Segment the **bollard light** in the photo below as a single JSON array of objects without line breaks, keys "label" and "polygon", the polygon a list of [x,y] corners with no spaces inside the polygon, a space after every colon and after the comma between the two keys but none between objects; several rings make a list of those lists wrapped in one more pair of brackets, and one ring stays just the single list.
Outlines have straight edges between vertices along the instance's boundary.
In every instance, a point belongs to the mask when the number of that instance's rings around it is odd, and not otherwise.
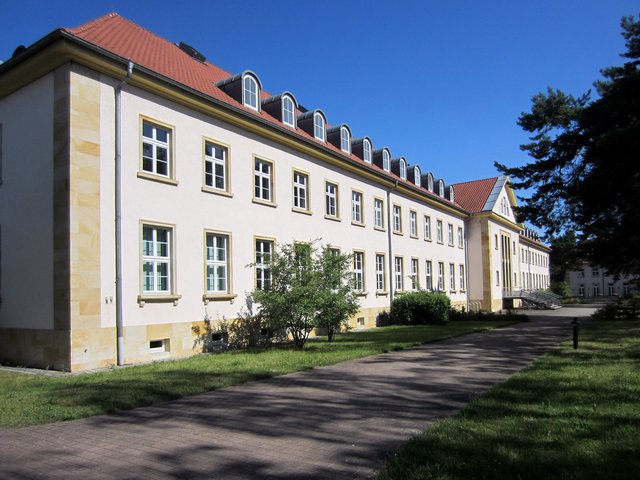
[{"label": "bollard light", "polygon": [[573,346],[574,350],[578,349],[578,321],[577,317],[574,317],[574,318],[571,323],[571,324],[573,328]]}]

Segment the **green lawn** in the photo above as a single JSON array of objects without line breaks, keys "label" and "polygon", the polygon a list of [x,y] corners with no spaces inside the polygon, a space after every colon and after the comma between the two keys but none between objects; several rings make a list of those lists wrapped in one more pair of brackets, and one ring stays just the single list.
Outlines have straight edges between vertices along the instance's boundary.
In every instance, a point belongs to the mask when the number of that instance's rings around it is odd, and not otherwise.
[{"label": "green lawn", "polygon": [[406,443],[388,463],[378,480],[403,479],[565,479],[588,480],[640,478],[640,321],[597,321],[593,320],[582,332],[579,351],[574,351],[568,341],[560,350],[544,356],[528,368],[473,402],[457,416],[437,423],[427,432]]},{"label": "green lawn", "polygon": [[125,368],[116,368],[94,373],[51,378],[0,371],[0,427],[12,427],[61,421],[134,408],[226,387],[245,382],[336,363],[346,360],[414,346],[472,332],[498,327],[513,322],[504,320],[450,322],[444,325],[416,326],[395,326],[337,335],[334,342],[329,343],[324,340],[309,341],[302,351],[292,347],[276,347],[237,351],[208,355],[202,355],[182,360],[161,362]]}]

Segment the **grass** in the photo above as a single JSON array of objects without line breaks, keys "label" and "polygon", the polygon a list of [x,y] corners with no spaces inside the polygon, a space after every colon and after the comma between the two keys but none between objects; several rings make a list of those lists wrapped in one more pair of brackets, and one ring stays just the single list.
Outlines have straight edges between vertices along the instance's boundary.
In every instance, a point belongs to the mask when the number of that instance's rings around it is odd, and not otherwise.
[{"label": "grass", "polygon": [[574,352],[569,342],[560,349],[544,356],[528,368],[473,402],[457,416],[436,423],[431,429],[404,445],[388,463],[378,480],[405,479],[518,479],[623,479],[640,478],[640,321],[593,321],[581,332],[580,349]]},{"label": "grass", "polygon": [[15,427],[60,421],[125,410],[175,399],[243,383],[389,351],[402,349],[472,332],[490,329],[514,322],[503,320],[484,320],[480,321],[457,321],[442,325],[416,326],[395,326],[337,335],[333,343],[323,340],[309,341],[303,350],[286,346],[234,351],[209,355],[202,355],[180,360],[160,362],[124,368],[114,368],[99,372],[53,378],[0,371],[0,427]]}]

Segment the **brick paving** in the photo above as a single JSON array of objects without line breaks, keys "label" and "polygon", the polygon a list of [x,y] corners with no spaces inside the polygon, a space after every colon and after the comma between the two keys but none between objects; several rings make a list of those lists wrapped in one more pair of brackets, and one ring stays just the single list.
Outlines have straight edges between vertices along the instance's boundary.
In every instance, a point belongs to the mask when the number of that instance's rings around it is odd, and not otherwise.
[{"label": "brick paving", "polygon": [[426,429],[436,420],[456,413],[472,399],[525,366],[571,334],[568,316],[588,315],[591,311],[562,309],[551,316],[533,317],[532,321],[488,332],[467,335],[409,350],[379,355],[238,386],[127,412],[47,425],[14,429],[0,429],[0,479],[336,479],[371,478],[391,452],[410,437]]}]

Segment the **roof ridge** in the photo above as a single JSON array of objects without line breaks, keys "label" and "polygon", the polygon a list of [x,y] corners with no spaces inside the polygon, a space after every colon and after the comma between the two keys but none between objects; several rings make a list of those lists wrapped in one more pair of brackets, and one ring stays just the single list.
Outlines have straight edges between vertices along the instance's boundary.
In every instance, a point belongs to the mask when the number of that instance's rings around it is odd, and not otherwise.
[{"label": "roof ridge", "polygon": [[79,34],[87,31],[93,28],[97,25],[101,23],[116,17],[122,18],[126,20],[125,18],[120,16],[117,12],[111,12],[107,14],[90,21],[81,25],[77,27],[71,28],[67,27],[63,28],[70,33],[75,34]]}]

